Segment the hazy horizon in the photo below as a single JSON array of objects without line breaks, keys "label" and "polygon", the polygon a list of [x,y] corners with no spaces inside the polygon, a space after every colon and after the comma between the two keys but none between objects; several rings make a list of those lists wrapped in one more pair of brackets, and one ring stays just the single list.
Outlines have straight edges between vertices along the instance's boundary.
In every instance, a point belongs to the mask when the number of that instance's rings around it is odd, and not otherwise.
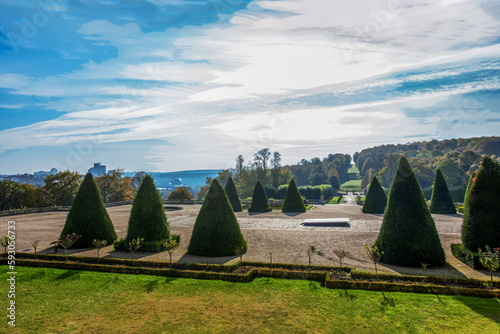
[{"label": "hazy horizon", "polygon": [[372,146],[451,138],[500,135],[500,4],[493,0],[449,0],[416,2],[407,0],[346,1],[308,0],[259,1],[147,0],[127,2],[92,0],[56,0],[45,3],[0,0],[0,8],[4,16],[0,33],[0,174],[31,173],[52,168],[85,172],[97,161],[111,169],[122,168],[126,171],[171,172],[190,170],[226,169],[234,166],[236,157],[241,153],[248,162],[256,151],[265,148],[282,153],[284,164],[294,164],[304,158],[325,157],[330,153],[353,153]]}]

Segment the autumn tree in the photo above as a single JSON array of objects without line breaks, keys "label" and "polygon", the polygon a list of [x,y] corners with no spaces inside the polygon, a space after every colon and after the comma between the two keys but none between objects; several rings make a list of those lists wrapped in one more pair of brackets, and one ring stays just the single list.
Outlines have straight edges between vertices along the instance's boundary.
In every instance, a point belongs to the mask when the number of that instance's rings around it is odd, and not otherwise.
[{"label": "autumn tree", "polygon": [[168,195],[167,199],[170,200],[188,200],[193,199],[193,196],[189,191],[187,187],[178,187]]},{"label": "autumn tree", "polygon": [[82,175],[77,172],[73,172],[66,170],[67,171],[62,171],[52,175],[48,175],[45,179],[45,184],[42,189],[45,193],[46,197],[46,203],[50,206],[56,205],[69,206],[72,204],[75,195],[81,183],[82,179]]},{"label": "autumn tree", "polygon": [[123,169],[117,169],[110,174],[109,173],[95,178],[95,181],[99,189],[102,198],[105,203],[127,201],[132,199],[134,191],[132,184],[132,178],[128,177],[123,177],[124,174]]}]

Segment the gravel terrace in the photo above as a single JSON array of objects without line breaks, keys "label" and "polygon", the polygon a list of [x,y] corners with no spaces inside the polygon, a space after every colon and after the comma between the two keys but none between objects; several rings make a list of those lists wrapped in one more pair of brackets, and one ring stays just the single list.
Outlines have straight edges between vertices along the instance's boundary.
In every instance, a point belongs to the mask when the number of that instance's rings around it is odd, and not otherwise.
[{"label": "gravel terrace", "polygon": [[[350,253],[343,261],[344,265],[354,267],[360,270],[374,271],[373,266],[364,253],[364,245],[374,243],[384,216],[380,214],[363,214],[359,205],[321,205],[301,214],[284,214],[280,211],[259,214],[243,212],[236,214],[248,246],[248,252],[243,256],[243,260],[268,262],[272,251],[273,262],[307,264],[308,260],[306,252],[309,244],[314,244],[319,252],[313,256],[313,264],[338,266],[338,259],[331,253],[335,249],[344,249]],[[16,247],[18,252],[33,252],[31,242],[37,239],[41,240],[39,245],[38,252],[53,254],[53,249],[50,245],[58,236],[64,225],[67,212],[50,212],[6,217],[1,218],[1,231],[7,231],[7,222],[14,219],[16,223]],[[438,276],[488,278],[488,273],[472,270],[452,256],[449,244],[460,242],[462,214],[454,215],[433,215],[447,258],[448,264],[442,268],[429,269],[426,274]],[[182,210],[166,212],[171,228],[171,233],[181,234],[181,246],[173,255],[173,260],[181,262],[216,263],[227,263],[238,261],[237,257],[208,258],[193,256],[186,253],[193,226],[201,205],[184,205]],[[125,237],[131,205],[107,208],[119,238]],[[350,218],[350,227],[306,227],[301,225],[303,220],[319,218]],[[380,264],[378,269],[382,272],[409,274],[425,274],[421,268],[409,268]],[[168,252],[160,253],[135,253],[134,258],[151,260],[168,261]],[[108,246],[101,250],[102,257],[111,257],[130,258],[130,252],[115,252],[112,246]],[[92,249],[80,249],[67,252],[76,255],[95,256],[96,252]],[[500,279],[500,273],[496,272],[496,279]]]}]

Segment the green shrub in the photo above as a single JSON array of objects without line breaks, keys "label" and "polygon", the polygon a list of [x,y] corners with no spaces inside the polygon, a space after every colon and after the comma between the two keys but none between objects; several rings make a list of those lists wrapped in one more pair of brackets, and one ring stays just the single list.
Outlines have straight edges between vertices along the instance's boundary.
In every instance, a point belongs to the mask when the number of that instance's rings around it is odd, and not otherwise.
[{"label": "green shrub", "polygon": [[[170,237],[170,231],[163,205],[163,202],[151,176],[146,174],[142,182],[134,200],[129,221],[127,233],[126,242],[130,241],[137,238],[144,238],[144,244],[151,242],[162,242]],[[146,251],[146,247],[143,245],[139,251]]]},{"label": "green shrub", "polygon": [[251,206],[248,210],[250,212],[268,212],[272,210],[272,209],[268,207],[268,202],[266,194],[264,189],[261,183],[258,181],[254,189]]},{"label": "green shrub", "polygon": [[390,189],[388,203],[379,235],[375,243],[379,250],[384,252],[381,258],[381,262],[395,265],[415,267],[420,267],[422,262],[434,266],[440,266],[445,264],[445,255],[432,217],[425,202],[422,192],[415,175],[406,159],[402,157]]},{"label": "green shrub", "polygon": [[282,212],[306,212],[306,207],[303,200],[301,195],[297,187],[294,179],[291,179],[289,186],[286,193],[282,208]]},{"label": "green shrub", "polygon": [[434,181],[430,207],[430,212],[437,214],[456,214],[456,209],[451,196],[446,182],[440,169],[437,168]]},{"label": "green shrub", "polygon": [[478,248],[484,248],[488,245],[494,248],[500,247],[500,221],[499,217],[500,209],[500,165],[489,157],[485,157],[482,162],[476,176],[472,181],[468,188],[464,205],[464,218],[462,226],[462,242],[465,248],[472,252],[477,252]]},{"label": "green shrub", "polygon": [[216,178],[212,183],[195,222],[190,242],[188,248],[188,252],[194,255],[215,257],[222,256],[230,256],[235,254],[234,252],[238,247],[242,247],[246,251],[247,247],[231,205],[224,190]]},{"label": "green shrub", "polygon": [[376,177],[375,176],[369,186],[368,190],[362,210],[363,213],[384,213],[385,208],[387,204],[387,198],[385,192],[382,188]]},{"label": "green shrub", "polygon": [[229,177],[226,184],[225,189],[226,194],[230,202],[234,212],[242,212],[242,209],[240,199],[237,193],[237,192],[236,188],[232,179],[232,177]]},{"label": "green shrub", "polygon": [[61,233],[60,239],[65,235],[74,233],[79,236],[78,240],[73,244],[72,248],[85,248],[92,247],[92,242],[94,239],[105,240],[111,245],[117,238],[112,222],[107,212],[96,184],[93,179],[92,174],[88,173],[79,188],[70,211],[67,217],[65,225]]}]

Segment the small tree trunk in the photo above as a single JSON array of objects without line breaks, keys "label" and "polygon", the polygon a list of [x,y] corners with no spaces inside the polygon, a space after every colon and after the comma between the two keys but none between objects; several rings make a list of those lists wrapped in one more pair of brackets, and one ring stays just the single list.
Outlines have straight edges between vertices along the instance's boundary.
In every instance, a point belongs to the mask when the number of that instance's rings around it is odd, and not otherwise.
[{"label": "small tree trunk", "polygon": [[172,254],[170,253],[169,252],[170,264],[169,266],[171,267],[172,265]]},{"label": "small tree trunk", "polygon": [[378,263],[374,262],[376,274],[376,278],[378,281],[378,277],[377,264]]},{"label": "small tree trunk", "polygon": [[490,271],[491,285],[491,289],[493,290],[494,289],[493,276],[493,271]]},{"label": "small tree trunk", "polygon": [[99,253],[99,249],[97,249],[97,262],[99,265],[99,260],[100,258]]}]

